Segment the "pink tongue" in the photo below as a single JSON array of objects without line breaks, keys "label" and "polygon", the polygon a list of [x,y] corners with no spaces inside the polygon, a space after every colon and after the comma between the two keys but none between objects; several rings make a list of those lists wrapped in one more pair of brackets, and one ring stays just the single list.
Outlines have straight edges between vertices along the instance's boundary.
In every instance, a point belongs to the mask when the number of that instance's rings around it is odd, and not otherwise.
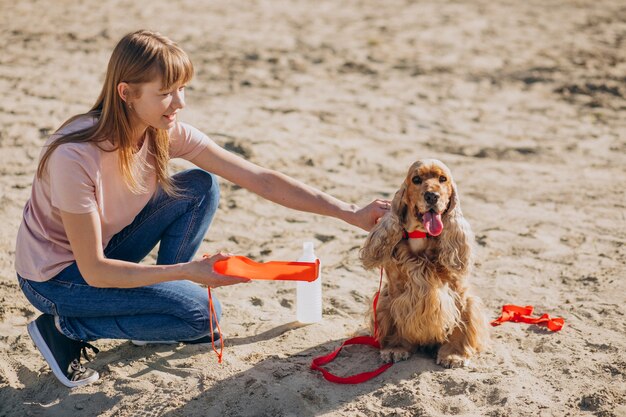
[{"label": "pink tongue", "polygon": [[441,218],[441,214],[433,213],[429,211],[429,212],[424,213],[423,218],[423,224],[428,233],[432,236],[438,236],[442,232],[443,228],[443,224]]}]

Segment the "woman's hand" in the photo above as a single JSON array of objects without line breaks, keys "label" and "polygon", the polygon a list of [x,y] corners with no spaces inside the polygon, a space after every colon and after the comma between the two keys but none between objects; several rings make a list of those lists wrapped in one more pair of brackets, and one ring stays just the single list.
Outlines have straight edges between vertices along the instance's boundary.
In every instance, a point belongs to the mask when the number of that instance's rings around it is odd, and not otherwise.
[{"label": "woman's hand", "polygon": [[185,265],[185,272],[188,280],[211,287],[217,287],[237,284],[251,281],[247,278],[246,278],[220,274],[214,271],[214,264],[220,260],[227,259],[229,255],[222,253],[218,253],[218,254],[191,261]]},{"label": "woman's hand", "polygon": [[355,210],[349,222],[350,223],[367,231],[371,230],[381,217],[391,209],[391,202],[387,200],[377,199],[371,203],[364,207]]}]

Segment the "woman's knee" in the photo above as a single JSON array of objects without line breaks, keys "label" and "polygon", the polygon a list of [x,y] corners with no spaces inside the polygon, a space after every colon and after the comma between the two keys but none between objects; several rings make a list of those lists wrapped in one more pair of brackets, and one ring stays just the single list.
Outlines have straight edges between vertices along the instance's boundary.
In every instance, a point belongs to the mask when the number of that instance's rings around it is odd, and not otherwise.
[{"label": "woman's knee", "polygon": [[189,339],[196,339],[208,335],[212,332],[216,331],[218,323],[221,320],[222,308],[220,301],[214,296],[211,297],[214,312],[210,309],[208,300],[205,295],[202,301],[196,304],[194,309],[192,306],[187,324],[192,329],[194,334],[190,335]]},{"label": "woman's knee", "polygon": [[213,174],[198,168],[194,168],[179,173],[173,176],[176,185],[180,190],[181,194],[186,195],[190,194],[197,198],[201,204],[207,200],[208,206],[217,205],[220,195],[219,184],[216,176]]},{"label": "woman's knee", "polygon": [[[191,332],[184,340],[194,340],[211,334],[217,332],[217,328],[221,315],[221,308],[218,314],[218,308],[219,307],[215,306],[215,310],[217,314],[217,318],[211,315],[207,314],[197,315],[192,321],[188,322],[189,327]],[[214,300],[214,302],[218,300]]]}]

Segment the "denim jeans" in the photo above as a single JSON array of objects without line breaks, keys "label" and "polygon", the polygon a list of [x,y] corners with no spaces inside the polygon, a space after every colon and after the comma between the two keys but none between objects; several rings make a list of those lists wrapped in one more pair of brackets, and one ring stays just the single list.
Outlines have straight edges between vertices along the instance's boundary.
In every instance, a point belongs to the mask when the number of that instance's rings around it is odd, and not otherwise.
[{"label": "denim jeans", "polygon": [[[40,311],[57,316],[62,332],[71,339],[89,341],[101,338],[161,341],[168,340],[193,340],[210,334],[210,320],[207,290],[192,282],[183,280],[172,281],[136,288],[98,288],[87,285],[75,262],[46,282],[35,282],[18,277],[21,288],[28,300]],[[219,187],[215,176],[199,169],[191,169],[172,176],[182,197],[170,197],[159,187],[149,202],[128,226],[112,237],[104,251],[107,258],[138,263],[160,242],[156,264],[166,265],[190,261],[197,251],[217,209],[219,198]],[[221,316],[221,306],[214,296],[216,315]]]}]

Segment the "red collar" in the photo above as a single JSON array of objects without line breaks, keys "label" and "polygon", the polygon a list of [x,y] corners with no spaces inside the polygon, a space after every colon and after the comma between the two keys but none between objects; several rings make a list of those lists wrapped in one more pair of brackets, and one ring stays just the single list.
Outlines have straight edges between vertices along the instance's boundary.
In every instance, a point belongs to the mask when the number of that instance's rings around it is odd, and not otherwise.
[{"label": "red collar", "polygon": [[420,239],[427,238],[428,234],[425,232],[419,231],[417,230],[409,233],[405,231],[403,231],[403,239]]}]

